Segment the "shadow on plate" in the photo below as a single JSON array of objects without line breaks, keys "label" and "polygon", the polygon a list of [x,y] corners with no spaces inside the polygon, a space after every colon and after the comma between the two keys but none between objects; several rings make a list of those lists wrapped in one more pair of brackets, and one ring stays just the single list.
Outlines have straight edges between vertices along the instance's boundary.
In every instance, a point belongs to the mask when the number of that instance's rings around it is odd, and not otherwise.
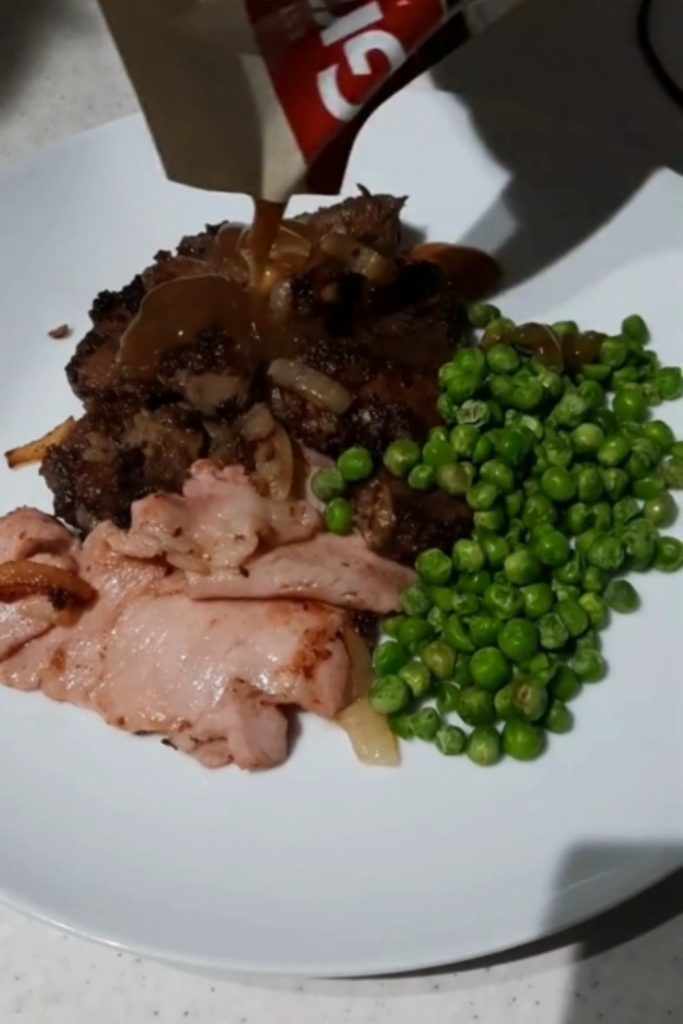
[{"label": "shadow on plate", "polygon": [[[683,115],[655,82],[637,46],[635,28],[639,0],[535,0],[506,17],[462,49],[455,52],[435,69],[436,82],[442,89],[456,93],[467,106],[480,137],[494,158],[510,172],[510,181],[493,207],[476,223],[462,243],[494,251],[505,268],[509,285],[526,279],[578,245],[617,212],[657,167],[668,166],[683,173]],[[659,0],[667,31],[683,39],[683,5],[667,0]],[[539,114],[538,120],[506,122],[497,114],[495,100]],[[514,223],[514,231],[502,241],[499,226]]]},{"label": "shadow on plate", "polygon": [[50,35],[59,27],[63,26],[86,35],[96,25],[94,13],[86,12],[85,6],[71,0],[0,0],[0,90],[0,110],[14,100],[26,78],[34,72],[42,51],[49,41]]}]

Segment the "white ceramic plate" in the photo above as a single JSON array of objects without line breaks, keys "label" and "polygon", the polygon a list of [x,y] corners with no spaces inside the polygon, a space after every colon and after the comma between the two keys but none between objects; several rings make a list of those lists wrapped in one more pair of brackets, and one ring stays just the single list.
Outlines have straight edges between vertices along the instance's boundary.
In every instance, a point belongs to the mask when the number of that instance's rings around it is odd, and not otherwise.
[{"label": "white ceramic plate", "polygon": [[[232,769],[211,772],[154,741],[135,739],[108,728],[94,715],[0,687],[0,888],[8,902],[79,933],[184,964],[308,975],[351,975],[405,970],[467,958],[528,941],[591,915],[646,886],[683,861],[683,698],[679,673],[682,578],[655,576],[642,579],[643,611],[615,623],[608,633],[609,680],[585,691],[576,706],[576,733],[553,741],[542,761],[480,770],[463,758],[448,761],[427,745],[411,746],[399,770],[371,770],[356,764],[340,730],[307,717],[293,756],[282,769],[254,777]],[[48,339],[47,330],[65,321],[80,335],[87,328],[86,310],[98,289],[122,285],[160,249],[209,220],[247,217],[247,199],[206,195],[166,183],[141,122],[133,118],[90,133],[40,156],[0,184],[0,336],[2,345],[0,450],[36,436],[76,408],[62,371],[73,343]],[[511,153],[538,148],[539,165],[521,189],[480,143],[465,113],[447,96],[406,93],[381,110],[359,140],[347,181],[409,195],[408,218],[434,238],[479,240],[523,254],[529,236],[541,262],[555,237],[570,239],[590,198],[571,191],[571,166],[554,177],[547,152],[548,126],[507,110],[487,114],[489,130],[497,118]],[[616,329],[623,315],[640,309],[652,322],[658,347],[668,361],[680,361],[683,264],[683,187],[675,175],[661,171],[612,217],[606,207],[602,228],[511,290],[504,303],[513,316],[553,319],[570,315],[595,328]],[[1,512],[25,501],[49,509],[49,495],[33,469],[13,473],[1,469]],[[666,411],[682,431],[681,408]]]}]

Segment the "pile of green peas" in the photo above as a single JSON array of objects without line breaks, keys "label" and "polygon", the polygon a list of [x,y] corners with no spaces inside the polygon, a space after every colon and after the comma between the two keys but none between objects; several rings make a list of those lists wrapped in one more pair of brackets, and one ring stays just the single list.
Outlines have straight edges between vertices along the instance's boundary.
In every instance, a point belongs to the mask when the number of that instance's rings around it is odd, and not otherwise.
[{"label": "pile of green peas", "polygon": [[[407,439],[394,442],[384,454],[384,467],[419,491],[437,487],[466,500],[473,514],[473,537],[456,541],[451,551],[424,550],[414,563],[419,578],[402,596],[401,613],[384,620],[385,639],[374,650],[375,681],[369,698],[400,738],[426,740],[447,756],[465,753],[476,765],[493,765],[505,754],[525,762],[541,754],[548,734],[570,731],[574,718],[568,706],[585,685],[600,682],[608,671],[599,638],[612,613],[631,613],[639,607],[638,593],[623,574],[652,568],[671,573],[683,567],[683,543],[660,532],[672,525],[678,510],[670,490],[683,488],[683,446],[666,423],[650,416],[650,408],[683,395],[683,378],[679,368],[662,367],[648,347],[649,331],[640,315],[625,318],[619,335],[602,340],[595,358],[570,374],[561,362],[549,365],[521,344],[527,334],[486,304],[470,308],[470,324],[484,330],[480,345],[460,349],[440,371],[439,411],[445,425],[432,430],[424,446]],[[563,338],[578,335],[577,324],[566,322],[543,328],[558,352]],[[335,472],[347,480],[341,456]]]}]

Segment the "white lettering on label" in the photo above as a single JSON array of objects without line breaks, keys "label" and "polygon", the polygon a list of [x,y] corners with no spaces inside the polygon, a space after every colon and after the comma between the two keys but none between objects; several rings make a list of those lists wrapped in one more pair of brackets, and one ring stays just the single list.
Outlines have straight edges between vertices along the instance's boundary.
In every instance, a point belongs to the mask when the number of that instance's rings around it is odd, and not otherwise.
[{"label": "white lettering on label", "polygon": [[[353,74],[362,78],[372,73],[369,57],[374,52],[382,53],[387,59],[392,71],[396,70],[406,58],[405,50],[398,39],[389,32],[378,29],[371,29],[349,38],[344,45],[343,53]],[[324,106],[332,116],[341,121],[350,121],[361,107],[347,100],[341,91],[338,80],[339,65],[335,64],[319,73],[317,77],[318,91]]]}]

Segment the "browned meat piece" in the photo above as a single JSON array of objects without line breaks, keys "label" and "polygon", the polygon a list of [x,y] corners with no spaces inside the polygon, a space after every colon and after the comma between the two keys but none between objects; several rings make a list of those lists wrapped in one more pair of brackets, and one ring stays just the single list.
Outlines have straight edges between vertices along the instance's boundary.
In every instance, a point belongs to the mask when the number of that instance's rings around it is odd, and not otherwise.
[{"label": "browned meat piece", "polygon": [[50,448],[43,462],[41,471],[55,498],[55,513],[81,530],[88,531],[98,522],[108,518],[119,525],[128,525],[131,502],[156,490],[180,491],[192,463],[209,449],[208,438],[197,415],[178,405],[169,405],[156,410],[137,409],[124,401],[115,405],[104,403],[98,411],[86,414],[78,423],[64,443]]},{"label": "browned meat piece", "polygon": [[394,255],[399,247],[401,234],[400,214],[405,202],[405,197],[395,197],[387,195],[374,195],[364,192],[361,196],[350,198],[332,206],[323,208],[313,213],[301,215],[296,219],[311,226],[322,235],[328,233],[336,233],[347,234],[385,255]]},{"label": "browned meat piece", "polygon": [[453,498],[441,491],[417,493],[403,481],[382,472],[378,478],[359,488],[353,498],[358,528],[370,548],[386,557],[411,564],[419,552],[425,548],[436,547],[449,551],[455,541],[471,531],[471,511],[464,500]]}]

